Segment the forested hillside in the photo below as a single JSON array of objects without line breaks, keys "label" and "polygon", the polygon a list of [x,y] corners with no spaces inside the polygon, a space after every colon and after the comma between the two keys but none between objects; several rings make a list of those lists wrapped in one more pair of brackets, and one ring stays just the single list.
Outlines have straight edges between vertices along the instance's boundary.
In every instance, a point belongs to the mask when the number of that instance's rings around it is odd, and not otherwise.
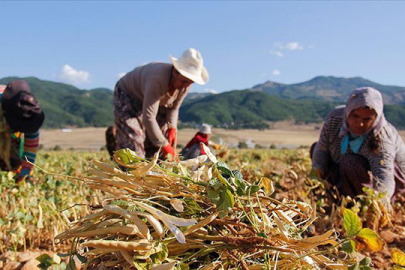
[{"label": "forested hillside", "polygon": [[[308,91],[305,97],[298,93],[304,93],[293,85],[291,89],[286,85],[268,82],[262,85],[258,85],[250,89],[225,92],[219,94],[197,93],[191,93],[182,106],[180,112],[180,122],[185,123],[200,123],[205,122],[219,127],[232,128],[268,128],[268,121],[294,120],[300,123],[321,122],[334,106],[344,104],[344,98],[333,98],[332,101],[318,93],[320,88],[329,89],[333,88],[350,90],[362,85],[371,85],[384,92],[384,97],[396,97],[396,104],[385,106],[386,118],[397,127],[405,129],[405,109],[401,95],[403,87],[375,86],[369,81],[360,78],[346,79],[331,77],[317,77],[310,81],[303,83]],[[94,126],[99,127],[111,125],[113,121],[113,92],[106,88],[100,88],[89,90],[81,90],[71,85],[38,79],[33,77],[24,78],[29,84],[32,91],[38,99],[45,112],[46,116],[44,127],[53,128]],[[11,81],[17,79],[16,76],[0,79],[0,84],[6,84]],[[342,92],[341,97],[347,94]]]}]

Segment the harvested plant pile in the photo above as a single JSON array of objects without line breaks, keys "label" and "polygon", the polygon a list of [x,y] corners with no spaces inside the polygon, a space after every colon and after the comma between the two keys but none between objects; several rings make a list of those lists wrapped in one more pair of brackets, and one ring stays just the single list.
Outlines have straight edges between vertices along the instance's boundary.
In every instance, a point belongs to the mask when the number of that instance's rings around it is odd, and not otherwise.
[{"label": "harvested plant pile", "polygon": [[[196,159],[178,162],[158,161],[158,154],[150,161],[144,160],[128,149],[116,151],[114,158],[117,167],[94,160],[96,167],[89,170],[90,177],[83,178],[90,188],[101,191],[100,205],[92,205],[97,211],[71,224],[70,228],[55,238],[59,240],[73,239],[72,254],[85,255],[87,268],[93,268],[99,265],[113,269],[135,268],[140,269],[310,269],[346,269],[348,264],[339,258],[336,248],[341,243],[332,230],[321,235],[307,238],[303,236],[307,228],[316,219],[315,210],[306,203],[284,199],[280,201],[270,197],[275,190],[270,179],[262,177],[258,183],[248,183],[239,171],[230,169],[226,163],[218,161],[206,147],[207,156],[201,156]],[[325,246],[330,249],[320,250],[318,246]]]}]

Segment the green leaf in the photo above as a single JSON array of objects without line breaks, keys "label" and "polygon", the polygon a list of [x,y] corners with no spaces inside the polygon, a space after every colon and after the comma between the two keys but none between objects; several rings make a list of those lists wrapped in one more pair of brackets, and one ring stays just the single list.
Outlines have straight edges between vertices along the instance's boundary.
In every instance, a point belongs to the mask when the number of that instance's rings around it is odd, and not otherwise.
[{"label": "green leaf", "polygon": [[354,264],[348,267],[348,270],[354,270],[358,269],[359,264],[357,263]]},{"label": "green leaf", "polygon": [[116,150],[115,154],[124,164],[128,164],[130,163],[130,159],[127,154],[125,149],[121,149],[117,151]]},{"label": "green leaf", "polygon": [[190,176],[186,168],[179,163],[178,164],[178,168],[179,166],[181,173],[182,171],[183,176],[190,177]]},{"label": "green leaf", "polygon": [[159,242],[153,245],[157,250],[161,250],[160,251],[151,255],[150,258],[153,264],[160,264],[164,262],[168,256],[168,249],[166,245],[160,242],[159,244]]},{"label": "green leaf", "polygon": [[215,188],[213,189],[217,190],[222,187],[223,187],[223,184],[217,179],[211,179],[209,182],[210,187]]},{"label": "green leaf", "polygon": [[75,261],[72,256],[69,258],[68,266],[67,264],[66,270],[76,270],[76,265]]},{"label": "green leaf", "polygon": [[230,190],[228,189],[227,189],[220,193],[220,199],[218,207],[218,210],[220,210],[220,217],[222,217],[226,216],[227,212],[232,209],[232,208],[234,205],[234,198]]},{"label": "green leaf", "polygon": [[41,269],[45,270],[49,268],[53,263],[53,259],[47,254],[42,254],[35,259],[41,263],[37,266]]},{"label": "green leaf", "polygon": [[208,187],[207,188],[207,194],[208,196],[214,204],[218,205],[219,201],[220,201],[219,190],[217,190],[213,188],[210,186]]},{"label": "green leaf", "polygon": [[133,262],[136,269],[141,270],[150,270],[151,268],[151,264],[141,260],[134,260]]},{"label": "green leaf", "polygon": [[220,182],[228,188],[234,189],[231,185],[226,178],[224,178],[216,167],[214,167],[213,174],[215,176],[219,179]]},{"label": "green leaf", "polygon": [[234,180],[235,178],[235,183],[238,188],[237,189],[237,193],[239,196],[246,195],[247,187],[248,185],[246,181],[241,178],[235,177]]},{"label": "green leaf", "polygon": [[372,262],[372,261],[370,257],[366,257],[362,259],[359,264],[363,266],[369,266]]},{"label": "green leaf", "polygon": [[186,205],[184,213],[187,215],[192,215],[197,214],[202,212],[203,210],[196,202],[193,198],[184,198],[183,201],[184,201]]},{"label": "green leaf", "polygon": [[179,263],[181,264],[177,264],[175,267],[176,270],[188,270],[190,269],[188,264],[184,263]]},{"label": "green leaf", "polygon": [[353,240],[349,240],[351,241],[345,242],[343,243],[342,246],[343,251],[350,254],[351,253],[355,251],[356,250],[355,246],[355,242]]},{"label": "green leaf", "polygon": [[343,225],[345,229],[347,237],[351,238],[351,237],[355,236],[359,233],[362,228],[362,225],[358,216],[352,211],[348,209],[344,209],[343,214],[344,222],[343,220]]},{"label": "green leaf", "polygon": [[252,185],[248,187],[247,192],[249,194],[253,194],[260,190],[260,186],[254,185]]},{"label": "green leaf", "polygon": [[77,253],[76,254],[76,255],[80,261],[81,262],[84,264],[87,262],[87,258]]},{"label": "green leaf", "polygon": [[236,178],[239,180],[243,180],[243,176],[241,172],[238,170],[233,170],[233,172],[232,170],[233,174],[235,177]]},{"label": "green leaf", "polygon": [[217,169],[224,173],[228,176],[233,177],[234,175],[232,171],[229,167],[225,162],[220,161],[216,163],[216,167],[219,168]]},{"label": "green leaf", "polygon": [[384,245],[384,241],[380,238],[378,234],[372,230],[368,228],[363,228],[357,235],[356,240],[359,240],[367,246],[371,251],[376,252],[380,251],[383,249]]}]

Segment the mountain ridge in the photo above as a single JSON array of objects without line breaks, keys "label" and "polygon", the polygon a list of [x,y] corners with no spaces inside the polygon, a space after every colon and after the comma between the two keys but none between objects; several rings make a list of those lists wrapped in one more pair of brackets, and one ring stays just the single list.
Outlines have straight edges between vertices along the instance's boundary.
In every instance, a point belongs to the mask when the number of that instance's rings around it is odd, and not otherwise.
[{"label": "mountain ridge", "polygon": [[337,102],[346,102],[348,96],[354,89],[367,86],[376,88],[378,90],[382,93],[385,104],[405,104],[405,87],[398,86],[382,85],[361,77],[353,77],[349,78],[330,76],[317,76],[308,81],[292,84],[282,84],[270,81],[266,81],[265,83],[256,85],[249,89],[252,91],[261,91],[271,95],[294,99],[314,99]]},{"label": "mountain ridge", "polygon": [[[291,119],[301,123],[321,122],[332,108],[339,104],[344,104],[349,93],[355,88],[365,84],[375,87],[383,93],[386,104],[385,108],[387,119],[398,127],[405,128],[405,124],[402,120],[405,116],[405,87],[381,85],[360,77],[348,78],[342,78],[331,76],[318,76],[308,81],[291,85],[268,81],[248,89],[228,91],[216,94],[192,92],[188,96],[181,107],[179,116],[181,123],[200,123],[205,122],[217,126],[232,128],[267,128],[269,121],[277,121]],[[44,110],[46,115],[44,127],[49,128],[58,128],[71,126],[78,127],[92,126],[103,127],[113,124],[113,91],[107,88],[100,87],[89,90],[83,90],[68,84],[39,79],[34,77],[19,78],[15,77],[0,78],[0,84],[5,84],[16,79],[23,79],[27,81]]]}]

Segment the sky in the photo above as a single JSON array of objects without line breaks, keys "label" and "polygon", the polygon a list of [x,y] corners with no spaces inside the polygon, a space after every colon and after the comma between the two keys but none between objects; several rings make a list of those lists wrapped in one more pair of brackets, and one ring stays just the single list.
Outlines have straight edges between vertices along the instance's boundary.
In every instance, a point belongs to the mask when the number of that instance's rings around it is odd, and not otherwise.
[{"label": "sky", "polygon": [[145,2],[109,1],[9,1],[0,3],[1,22],[0,27],[0,78],[11,76],[25,77],[33,76],[41,79],[69,83],[81,89],[91,89],[99,87],[113,88],[119,77],[140,65],[155,61],[170,62],[169,54],[178,57],[186,48],[193,47],[200,51],[210,76],[209,82],[205,85],[193,85],[192,92],[220,92],[238,89],[245,89],[268,80],[288,84],[304,82],[320,75],[343,77],[362,77],[381,84],[405,86],[405,2],[331,1],[277,1],[273,2],[253,1],[149,1]]}]

